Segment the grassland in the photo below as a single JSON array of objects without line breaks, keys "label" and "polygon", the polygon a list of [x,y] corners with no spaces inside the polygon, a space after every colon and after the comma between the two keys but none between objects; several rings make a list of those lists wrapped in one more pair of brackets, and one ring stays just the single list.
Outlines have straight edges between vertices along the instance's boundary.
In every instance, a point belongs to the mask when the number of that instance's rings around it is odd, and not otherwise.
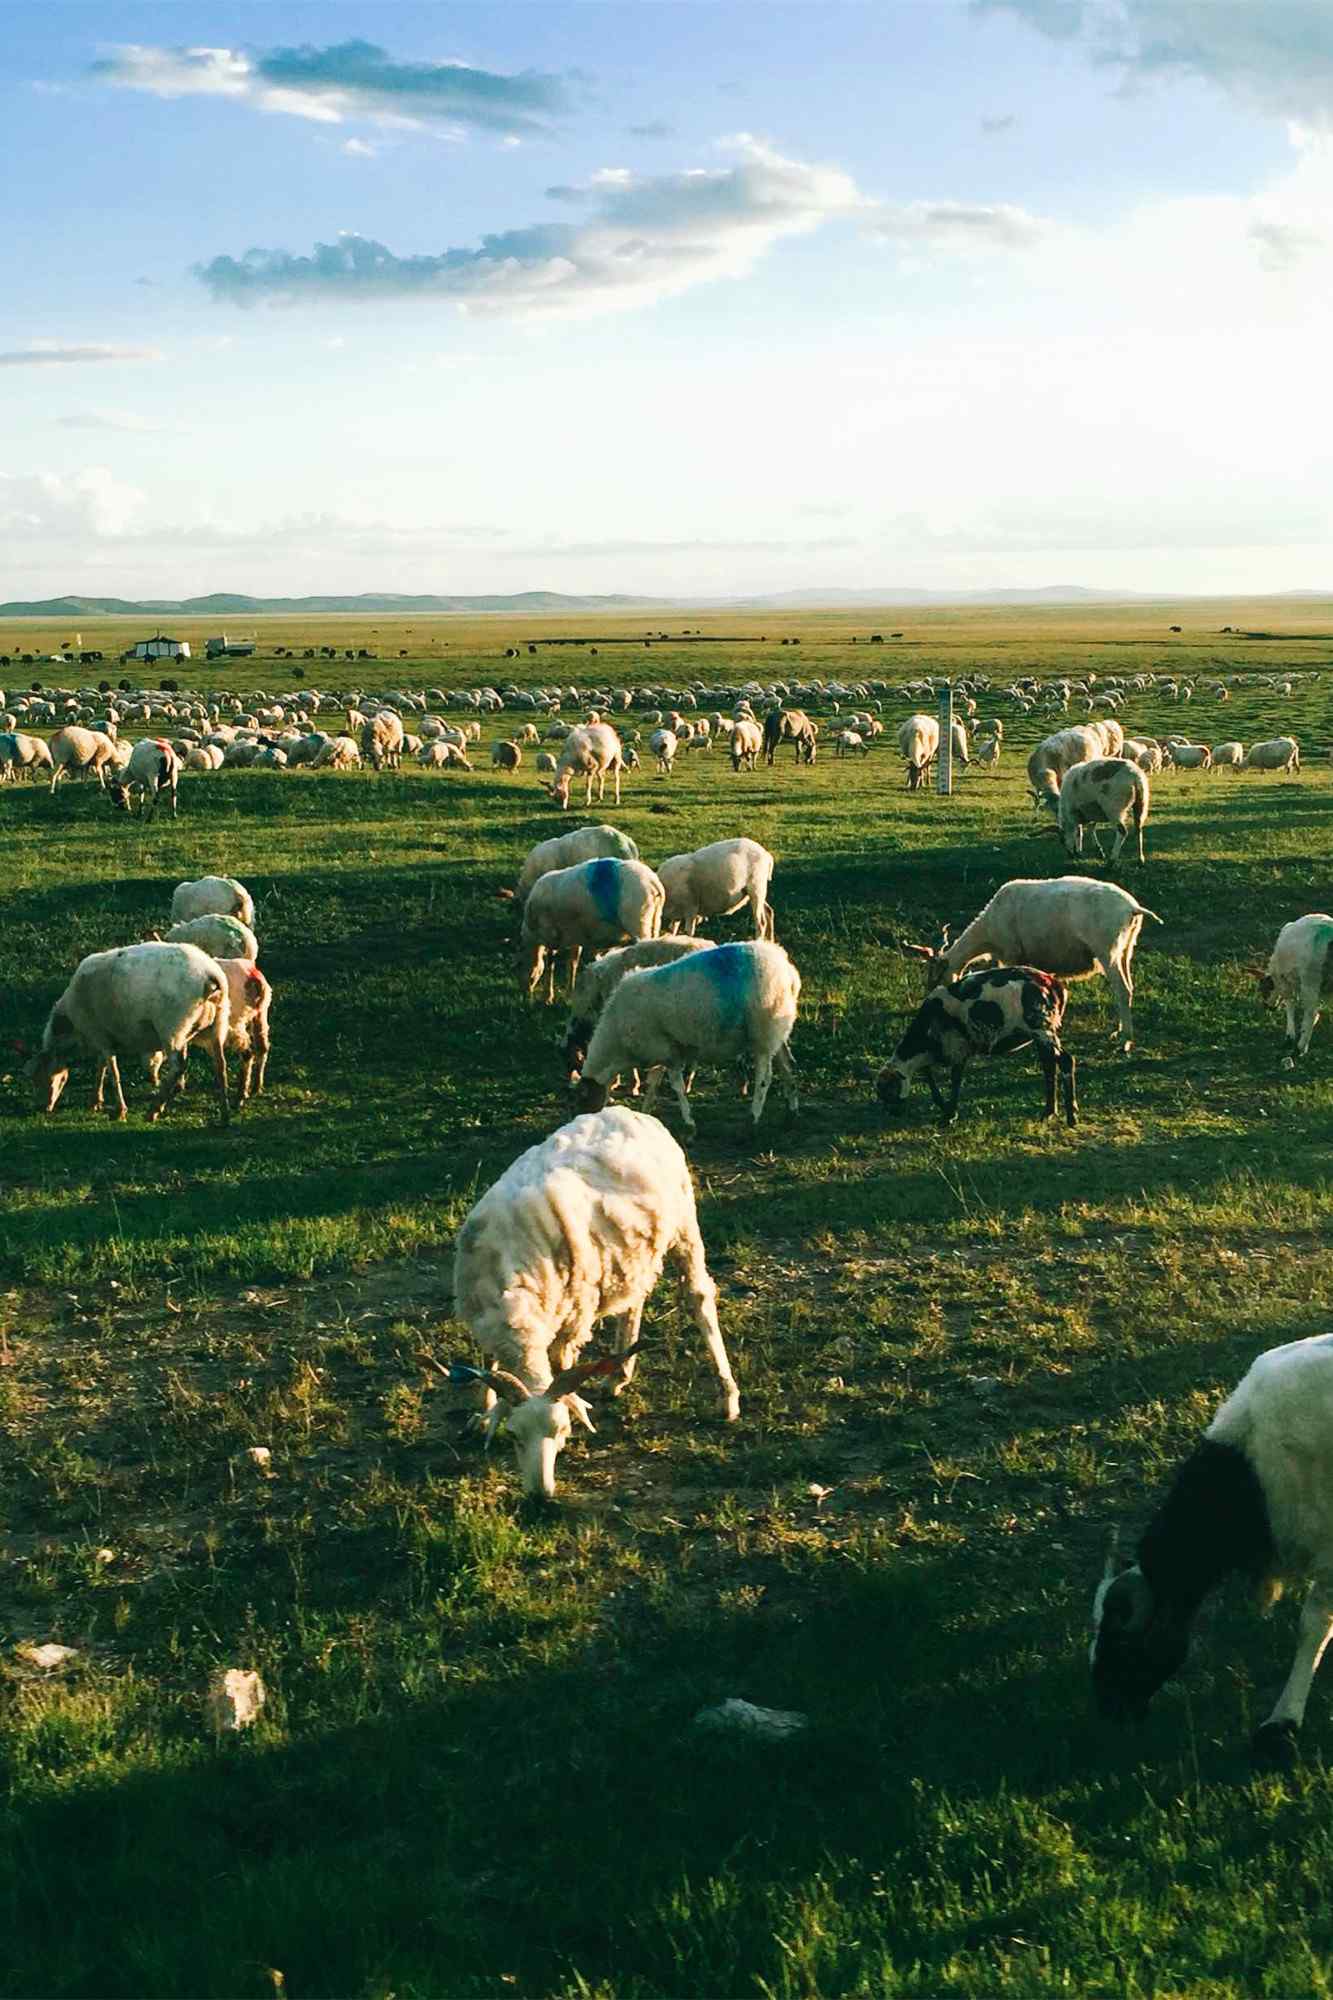
[{"label": "grassland", "polygon": [[[1001,777],[970,776],[952,801],[906,796],[895,757],[735,776],[715,758],[631,782],[616,819],[650,859],[743,829],[775,849],[778,934],[803,970],[800,1123],[772,1108],[755,1142],[728,1076],[696,1085],[701,1216],[745,1408],[724,1436],[690,1330],[664,1291],[635,1391],[565,1458],[559,1515],[522,1519],[509,1463],[483,1461],[417,1356],[466,1351],[448,1317],[448,1241],[475,1192],[565,1113],[553,1020],[517,1002],[510,911],[493,893],[556,819],[528,778],[237,773],[185,782],[176,824],[114,820],[91,788],[0,792],[0,1050],[32,1035],[75,960],[160,922],[174,881],[208,869],[249,883],[276,1001],[270,1093],[222,1135],[198,1083],[161,1127],[94,1120],[80,1095],[49,1124],[27,1119],[17,1077],[0,1084],[0,1478],[6,1992],[65,1994],[663,1995],[1323,1993],[1333,1958],[1329,1688],[1316,1684],[1301,1774],[1254,1777],[1242,1747],[1285,1671],[1294,1624],[1222,1603],[1189,1671],[1138,1735],[1114,1736],[1088,1718],[1083,1627],[1107,1523],[1134,1518],[1218,1398],[1261,1347],[1329,1328],[1331,1046],[1317,1033],[1308,1071],[1290,1076],[1249,977],[1283,920],[1329,905],[1333,778],[1308,752],[1333,740],[1333,606],[1225,605],[1105,612],[687,620],[731,643],[614,649],[597,629],[600,675],[634,680],[1150,668],[1292,672],[1293,696],[1240,687],[1227,704],[1133,702],[1127,721],[1213,740],[1295,729],[1308,753],[1300,780],[1179,774],[1157,786],[1146,870],[1124,877],[1166,921],[1139,950],[1138,1054],[1116,1058],[1101,985],[1079,987],[1070,1012],[1086,1118],[1072,1133],[1039,1124],[1040,1078],[1022,1057],[970,1075],[960,1126],[942,1133],[924,1108],[886,1129],[867,1081],[919,990],[892,939],[969,915],[1008,876],[1056,869],[1019,781],[1033,723],[1014,723]],[[503,677],[586,683],[594,668],[574,649],[498,657],[533,634],[512,624],[374,620],[344,642],[380,650],[377,679],[450,686]],[[258,1730],[220,1749],[202,1729],[198,1693],[216,1664],[257,1666],[272,1694]],[[728,1694],[809,1713],[809,1733],[780,1748],[692,1736],[693,1712]],[[51,1638],[79,1649],[67,1671],[42,1677],[14,1649]],[[233,666],[234,686],[288,686],[284,661]],[[352,623],[261,630],[264,645],[306,645]],[[873,654],[850,635],[905,629]],[[1293,635],[1242,641],[1221,625]]]}]

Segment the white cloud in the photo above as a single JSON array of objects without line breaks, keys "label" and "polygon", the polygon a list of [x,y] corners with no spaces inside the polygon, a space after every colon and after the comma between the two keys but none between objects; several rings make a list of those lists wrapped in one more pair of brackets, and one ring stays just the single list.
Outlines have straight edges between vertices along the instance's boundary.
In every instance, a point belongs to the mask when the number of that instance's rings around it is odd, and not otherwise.
[{"label": "white cloud", "polygon": [[353,138],[344,142],[340,150],[346,155],[358,158],[374,158],[378,156],[379,149],[376,145],[358,138]]},{"label": "white cloud", "polygon": [[54,420],[59,428],[74,430],[87,430],[133,434],[158,434],[166,427],[153,424],[132,414],[103,411],[82,411],[59,416]]},{"label": "white cloud", "polygon": [[1326,0],[973,0],[973,12],[1011,11],[1051,38],[1084,44],[1093,60],[1114,68],[1130,86],[1189,79],[1210,82],[1269,115],[1300,120],[1322,130],[1333,130],[1333,10]]},{"label": "white cloud", "polygon": [[243,103],[261,111],[332,124],[354,119],[463,136],[468,129],[512,134],[549,132],[554,120],[572,109],[572,94],[564,78],[532,71],[512,74],[487,71],[458,61],[401,61],[366,40],[351,40],[322,48],[311,45],[250,51],[227,48],[119,45],[93,66],[93,74],[105,83],[169,99],[198,94]]},{"label": "white cloud", "polygon": [[146,498],[141,491],[118,480],[106,467],[90,467],[68,478],[50,474],[15,474],[0,472],[0,534],[14,540],[67,544],[126,534],[134,526]]},{"label": "white cloud", "polygon": [[79,344],[39,341],[25,348],[0,351],[0,367],[71,365],[86,363],[111,363],[133,361],[162,361],[166,357],[160,349],[140,346],[121,346],[97,343]]},{"label": "white cloud", "polygon": [[881,207],[871,233],[876,237],[912,250],[965,254],[976,252],[1028,250],[1049,238],[1054,225],[1013,204],[982,204],[951,201],[920,201],[911,204]]},{"label": "white cloud", "polygon": [[239,259],[220,255],[197,272],[215,298],[239,304],[364,301],[406,297],[456,304],[461,310],[507,314],[586,313],[646,304],[713,280],[745,276],[765,252],[785,238],[810,232],[828,221],[872,206],[842,169],[787,159],[761,140],[743,134],[721,143],[737,156],[734,164],[647,177],[608,168],[580,189],[561,189],[561,197],[587,196],[587,214],[575,223],[543,223],[482,238],[480,246],[402,257],[371,239],[348,234],[305,255],[255,248]]}]

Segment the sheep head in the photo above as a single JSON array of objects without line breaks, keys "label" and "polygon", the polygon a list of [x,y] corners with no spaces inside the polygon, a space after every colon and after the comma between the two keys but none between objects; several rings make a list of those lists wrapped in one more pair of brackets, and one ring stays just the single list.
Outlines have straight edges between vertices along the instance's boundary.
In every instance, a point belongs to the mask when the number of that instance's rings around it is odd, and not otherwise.
[{"label": "sheep head", "polygon": [[549,1502],[555,1498],[555,1460],[570,1438],[575,1420],[590,1433],[595,1433],[590,1411],[578,1390],[586,1381],[618,1372],[627,1356],[638,1352],[637,1344],[624,1355],[601,1357],[561,1370],[544,1390],[532,1391],[516,1376],[499,1368],[477,1373],[479,1379],[511,1400],[489,1429],[487,1443],[499,1428],[505,1429],[513,1445],[525,1498]]},{"label": "sheep head", "polygon": [[1155,1692],[1183,1665],[1189,1646],[1189,1619],[1178,1606],[1158,1602],[1148,1580],[1138,1563],[1118,1570],[1115,1536],[1095,1597],[1090,1658],[1096,1707],[1104,1718],[1121,1721],[1144,1719]]}]

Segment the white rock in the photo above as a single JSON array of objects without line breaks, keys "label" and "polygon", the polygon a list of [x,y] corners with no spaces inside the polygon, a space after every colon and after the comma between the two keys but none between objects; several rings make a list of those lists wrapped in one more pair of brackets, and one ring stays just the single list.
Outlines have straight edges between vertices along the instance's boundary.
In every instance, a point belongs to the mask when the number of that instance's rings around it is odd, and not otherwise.
[{"label": "white rock", "polygon": [[17,1649],[20,1658],[44,1670],[50,1671],[64,1665],[78,1657],[78,1650],[51,1642],[38,1645],[21,1645]]},{"label": "white rock", "polygon": [[752,1704],[734,1696],[713,1707],[701,1710],[694,1719],[696,1727],[739,1731],[769,1741],[785,1740],[808,1727],[808,1717],[800,1712],[769,1709]]},{"label": "white rock", "polygon": [[257,1472],[265,1477],[273,1477],[272,1456],[270,1448],[262,1446],[255,1446],[248,1449],[247,1456],[250,1462]]},{"label": "white rock", "polygon": [[266,1700],[266,1690],[258,1673],[234,1668],[217,1670],[209,1686],[206,1707],[214,1728],[219,1733],[240,1731],[255,1723]]}]

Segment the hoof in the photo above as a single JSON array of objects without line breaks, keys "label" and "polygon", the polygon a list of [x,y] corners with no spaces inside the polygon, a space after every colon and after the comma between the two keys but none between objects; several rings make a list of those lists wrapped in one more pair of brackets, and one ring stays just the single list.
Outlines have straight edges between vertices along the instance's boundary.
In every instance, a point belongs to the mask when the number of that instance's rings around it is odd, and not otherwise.
[{"label": "hoof", "polygon": [[1290,1770],[1297,1764],[1299,1753],[1298,1725],[1289,1721],[1264,1723],[1254,1736],[1251,1748],[1255,1763],[1262,1768],[1273,1770]]}]

